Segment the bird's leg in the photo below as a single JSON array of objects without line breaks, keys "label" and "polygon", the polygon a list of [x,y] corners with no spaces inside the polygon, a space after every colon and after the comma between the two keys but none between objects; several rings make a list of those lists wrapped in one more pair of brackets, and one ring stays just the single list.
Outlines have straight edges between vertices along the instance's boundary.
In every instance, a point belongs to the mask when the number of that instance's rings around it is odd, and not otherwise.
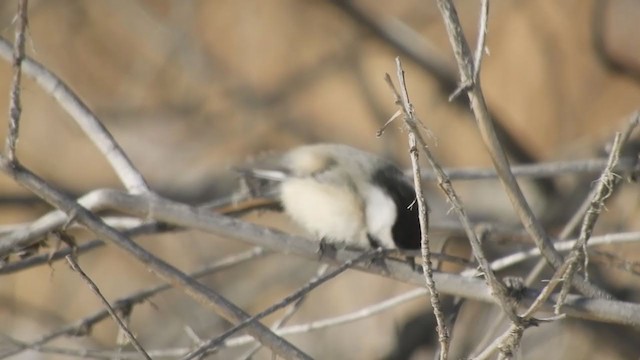
[{"label": "bird's leg", "polygon": [[324,258],[325,254],[330,254],[334,255],[337,251],[337,248],[335,244],[328,241],[326,237],[320,237],[319,246],[316,252],[318,253],[320,258]]},{"label": "bird's leg", "polygon": [[373,250],[379,250],[378,254],[377,254],[370,259],[369,265],[378,265],[383,271],[386,275],[390,275],[390,272],[387,265],[386,258],[386,253],[382,247],[379,247]]},{"label": "bird's leg", "polygon": [[416,262],[416,257],[417,255],[416,250],[400,249],[396,249],[396,253],[398,257],[399,261],[401,259],[405,261],[410,268],[415,272],[418,271],[422,272],[422,265],[420,262]]},{"label": "bird's leg", "polygon": [[376,238],[369,234],[367,234],[367,237],[372,249],[377,250],[378,253],[372,257],[369,261],[368,266],[375,264],[381,267],[386,274],[390,274],[389,273],[388,267],[385,260],[386,254],[380,242]]},{"label": "bird's leg", "polygon": [[415,258],[414,256],[406,255],[405,258],[405,260],[414,272],[421,270],[421,265],[416,263]]}]

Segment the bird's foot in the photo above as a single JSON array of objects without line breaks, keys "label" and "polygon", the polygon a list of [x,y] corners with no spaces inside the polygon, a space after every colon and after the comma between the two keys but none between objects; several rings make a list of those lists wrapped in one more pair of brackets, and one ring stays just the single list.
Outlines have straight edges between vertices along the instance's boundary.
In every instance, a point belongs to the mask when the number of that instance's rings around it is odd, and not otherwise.
[{"label": "bird's foot", "polygon": [[335,244],[328,241],[325,237],[320,238],[318,249],[317,248],[316,252],[319,256],[320,260],[321,259],[326,256],[333,256],[337,252],[337,248]]}]

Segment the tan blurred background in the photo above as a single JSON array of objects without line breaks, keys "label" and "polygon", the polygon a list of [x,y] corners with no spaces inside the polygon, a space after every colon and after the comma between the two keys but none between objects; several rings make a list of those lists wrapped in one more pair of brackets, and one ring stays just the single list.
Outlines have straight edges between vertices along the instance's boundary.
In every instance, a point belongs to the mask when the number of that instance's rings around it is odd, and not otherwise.
[{"label": "tan blurred background", "polygon": [[[30,0],[28,54],[57,74],[95,111],[157,192],[193,204],[229,194],[236,185],[229,167],[265,150],[283,150],[306,142],[341,142],[383,154],[407,166],[406,134],[395,124],[379,139],[375,132],[397,109],[382,76],[395,73],[394,57],[403,58],[411,96],[417,112],[432,133],[432,148],[444,166],[486,166],[490,164],[466,107],[448,103],[447,85],[367,27],[344,5],[318,0],[198,1],[120,0]],[[640,33],[635,25],[640,21],[640,5],[635,1],[493,1],[490,8],[488,48],[482,67],[482,85],[490,109],[515,142],[535,161],[594,157],[640,103]],[[64,190],[78,195],[99,187],[121,187],[105,160],[58,104],[29,79],[23,86],[23,114],[18,153],[21,162]],[[101,309],[97,300],[63,262],[0,279],[0,331],[26,341]],[[393,350],[400,327],[429,305],[422,299],[363,321],[290,339],[317,358],[381,358]],[[253,313],[286,295],[314,274],[317,264],[282,255],[274,255],[212,277],[205,282]],[[133,329],[150,349],[189,345],[185,325],[204,338],[220,332],[225,322],[174,290],[134,309]],[[406,285],[350,271],[314,293],[292,323],[346,313],[411,288]],[[431,44],[453,69],[454,63],[442,21],[433,1],[356,1],[354,6],[381,22],[409,27]],[[249,246],[199,233],[190,232],[142,238],[141,243],[186,271]],[[81,263],[110,300],[159,281],[118,250],[108,247],[81,257]],[[523,347],[527,358],[537,358],[535,340],[553,338],[559,345],[547,358],[585,358],[582,354],[594,355],[594,345],[609,358],[626,358],[634,341],[607,347],[589,340],[596,330],[570,322],[527,333]],[[514,222],[508,205],[495,181],[459,184],[463,199],[477,218]],[[0,225],[32,220],[48,208],[30,201],[30,195],[6,177],[0,176]],[[616,198],[608,218],[621,230],[639,229],[637,189],[630,189],[623,199]],[[116,327],[106,320],[88,338],[59,341],[59,345],[113,348]],[[476,38],[479,1],[456,1],[469,40]],[[17,1],[0,2],[0,35],[11,40]],[[438,192],[432,191],[433,217],[446,219],[448,207]],[[282,216],[267,214],[250,219],[271,226],[287,226]],[[11,66],[0,66],[0,89],[10,89]],[[548,200],[536,198],[537,189],[524,183],[538,211],[543,211]],[[569,327],[586,328],[583,334],[556,340]],[[245,350],[225,350],[213,358],[233,358]],[[623,274],[622,288],[639,280]],[[17,358],[47,358],[32,351]],[[7,114],[7,101],[0,102],[0,114]],[[556,184],[563,193],[572,191],[561,183]],[[6,126],[0,126],[0,137],[5,137]],[[270,358],[265,350],[258,358]],[[634,247],[612,249],[623,252]]]}]

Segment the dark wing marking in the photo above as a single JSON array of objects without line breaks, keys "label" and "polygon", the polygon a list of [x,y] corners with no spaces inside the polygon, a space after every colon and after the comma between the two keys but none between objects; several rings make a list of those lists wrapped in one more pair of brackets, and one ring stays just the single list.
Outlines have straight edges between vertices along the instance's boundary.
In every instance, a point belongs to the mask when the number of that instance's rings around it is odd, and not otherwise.
[{"label": "dark wing marking", "polygon": [[394,242],[398,248],[405,249],[420,249],[420,226],[418,216],[418,208],[415,202],[415,191],[413,187],[407,180],[402,172],[394,166],[390,164],[383,167],[374,173],[372,177],[372,181],[383,189],[394,201],[398,206],[398,215],[392,229],[392,234]]}]

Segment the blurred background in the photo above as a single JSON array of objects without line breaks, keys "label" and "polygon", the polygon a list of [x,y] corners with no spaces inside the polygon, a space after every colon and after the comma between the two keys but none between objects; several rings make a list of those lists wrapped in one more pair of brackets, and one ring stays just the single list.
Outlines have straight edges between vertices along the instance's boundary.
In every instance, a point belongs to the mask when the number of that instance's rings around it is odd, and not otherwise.
[{"label": "blurred background", "polygon": [[[230,195],[237,187],[237,180],[230,168],[266,151],[282,151],[301,144],[320,142],[345,143],[387,156],[401,165],[408,166],[406,133],[397,122],[378,139],[375,133],[397,109],[383,74],[395,75],[395,56],[402,58],[412,102],[430,134],[431,149],[445,167],[486,167],[490,164],[464,97],[449,103],[448,97],[456,87],[457,71],[440,14],[433,1],[369,1],[275,0],[222,1],[100,0],[30,0],[27,53],[63,79],[101,119],[157,192],[170,198],[195,204]],[[634,0],[552,1],[491,1],[488,40],[481,75],[484,95],[514,164],[602,157],[604,147],[640,104],[640,3]],[[100,187],[122,188],[106,161],[58,103],[29,79],[23,80],[23,110],[18,155],[22,163],[67,192],[78,195]],[[0,282],[0,332],[28,342],[102,308],[99,302],[64,262],[7,275]],[[291,336],[290,340],[316,358],[425,358],[433,353],[433,343],[422,344],[412,355],[405,354],[397,337],[412,323],[432,342],[435,334],[426,299],[419,299],[363,321],[311,333]],[[626,359],[637,355],[638,331],[629,328],[568,320],[526,332],[522,350],[524,358],[576,359],[593,358]],[[203,280],[249,312],[258,312],[312,278],[319,264],[276,253]],[[228,325],[211,312],[196,305],[179,291],[171,290],[134,309],[131,327],[148,348],[190,346],[187,326],[204,339],[219,333]],[[300,323],[350,312],[411,289],[408,285],[352,271],[340,276],[313,293],[291,323]],[[186,271],[251,246],[191,231],[138,238],[141,244]],[[159,282],[139,264],[109,246],[82,256],[79,261],[110,300]],[[528,197],[551,231],[571,215],[597,174],[534,182],[521,181]],[[473,218],[508,225],[518,224],[497,180],[455,183]],[[10,179],[0,175],[0,225],[31,221],[49,209]],[[625,185],[609,203],[597,232],[640,230],[637,185]],[[60,346],[113,349],[117,329],[110,319],[95,327],[88,337],[61,339],[53,344]],[[619,296],[637,302],[640,282],[636,275],[605,268],[599,274]],[[475,44],[480,1],[460,0],[455,2],[468,39]],[[477,304],[466,304],[456,330],[485,330],[471,325],[496,311]],[[0,36],[12,42],[17,0],[0,2]],[[433,184],[427,184],[434,222],[453,220],[446,202]],[[278,213],[251,215],[249,221],[298,232]],[[0,89],[6,89],[5,101],[0,103],[0,113],[7,115],[12,66],[6,60],[0,67]],[[454,334],[454,356],[467,356],[477,343],[472,336]],[[640,261],[637,245],[616,245],[607,250]],[[237,358],[246,348],[223,350],[212,358]],[[61,358],[28,350],[15,359]],[[553,353],[538,346],[541,342],[553,345]],[[0,137],[6,136],[6,126],[0,126]],[[256,358],[270,358],[263,349]],[[463,241],[456,251],[465,253]]]}]

